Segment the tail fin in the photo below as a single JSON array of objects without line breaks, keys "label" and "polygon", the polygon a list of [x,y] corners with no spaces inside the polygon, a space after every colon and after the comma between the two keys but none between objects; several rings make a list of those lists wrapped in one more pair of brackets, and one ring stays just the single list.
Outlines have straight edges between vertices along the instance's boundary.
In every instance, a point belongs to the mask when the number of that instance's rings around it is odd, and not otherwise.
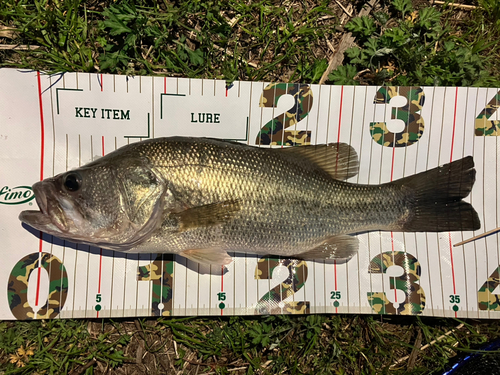
[{"label": "tail fin", "polygon": [[469,231],[479,229],[481,225],[478,215],[471,204],[467,203],[462,200],[469,194],[475,181],[475,171],[472,155],[425,172],[395,181],[392,183],[411,190],[413,209],[408,221],[402,227],[402,231],[415,232]]}]

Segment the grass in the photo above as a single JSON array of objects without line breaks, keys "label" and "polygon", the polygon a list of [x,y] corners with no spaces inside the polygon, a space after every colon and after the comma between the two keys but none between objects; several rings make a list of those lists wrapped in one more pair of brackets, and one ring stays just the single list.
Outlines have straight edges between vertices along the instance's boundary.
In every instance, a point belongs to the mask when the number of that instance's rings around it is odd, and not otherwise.
[{"label": "grass", "polygon": [[[462,322],[451,319],[400,317],[381,319],[371,316],[341,315],[336,316],[316,315],[302,317],[286,316],[249,317],[114,320],[62,320],[0,323],[0,350],[3,367],[8,374],[55,373],[89,374],[96,373],[142,373],[155,374],[166,373],[275,374],[279,373],[306,374],[319,371],[325,374],[367,374],[382,373],[405,374],[428,374],[432,370],[442,369],[447,363],[450,356],[480,345],[500,335],[498,323],[472,321]],[[427,349],[415,350],[416,341],[424,345],[436,339],[440,340]]]},{"label": "grass", "polygon": [[[254,80],[317,83],[327,68],[329,59],[344,33],[351,32],[356,38],[356,45],[346,51],[344,65],[332,70],[326,82],[332,84],[360,84],[500,86],[500,46],[496,42],[500,36],[500,6],[497,0],[469,1],[476,9],[463,10],[445,5],[429,7],[425,0],[404,0],[380,1],[366,18],[352,18],[335,2],[320,0],[287,1],[279,6],[270,0],[251,2],[240,0],[200,2],[195,0],[172,2],[166,1],[0,0],[0,66],[58,71],[77,71],[143,75],[163,75],[232,80]],[[438,373],[449,365],[450,359],[500,337],[499,322],[432,318],[341,315],[250,317],[100,320],[65,320],[18,322],[0,322],[0,373],[39,374],[163,373],[270,374],[282,373],[371,374],[375,373],[408,374]],[[364,2],[340,0],[347,11],[356,15]]]}]

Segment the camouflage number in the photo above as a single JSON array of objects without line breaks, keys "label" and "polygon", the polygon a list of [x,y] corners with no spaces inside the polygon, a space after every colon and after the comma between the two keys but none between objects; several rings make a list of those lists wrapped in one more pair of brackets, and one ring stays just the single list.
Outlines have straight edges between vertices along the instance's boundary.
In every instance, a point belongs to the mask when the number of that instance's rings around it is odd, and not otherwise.
[{"label": "camouflage number", "polygon": [[392,108],[391,115],[392,120],[400,119],[405,123],[405,127],[402,132],[397,133],[393,133],[388,130],[385,122],[370,122],[370,128],[371,136],[375,142],[387,147],[405,147],[416,143],[421,137],[424,131],[424,123],[423,119],[419,113],[424,105],[425,97],[422,87],[399,87],[399,94],[396,87],[381,87],[377,92],[374,102],[374,104],[388,104],[391,98],[398,96],[403,96],[407,98],[407,104],[402,107],[398,107]]},{"label": "camouflage number", "polygon": [[475,121],[475,136],[500,136],[500,120],[489,120],[492,115],[500,108],[500,91],[498,91],[486,106],[480,113],[477,117]]},{"label": "camouflage number", "polygon": [[284,113],[277,116],[263,126],[256,138],[256,143],[262,145],[284,145],[293,146],[310,144],[311,138],[311,131],[283,130],[295,125],[306,117],[311,109],[313,104],[313,99],[312,92],[309,85],[305,84],[297,84],[275,83],[267,86],[264,90],[261,96],[259,106],[262,107],[277,107],[279,98],[285,95],[292,95],[295,102],[294,106]]},{"label": "camouflage number", "polygon": [[31,319],[35,319],[34,309],[29,305],[28,298],[28,289],[30,276],[35,269],[39,267],[39,259],[41,267],[49,274],[49,286],[48,297],[45,304],[39,309],[36,315],[36,319],[43,319],[56,318],[64,306],[68,292],[68,279],[66,269],[60,260],[56,256],[43,252],[29,254],[16,263],[10,274],[8,281],[8,301],[10,309],[14,316],[20,320]]},{"label": "camouflage number", "polygon": [[[152,281],[152,316],[170,316],[172,312],[173,279],[173,259],[172,255],[167,255],[160,255],[151,263],[145,266],[139,266],[137,272],[137,281]],[[159,303],[163,303],[163,309],[159,308]]]},{"label": "camouflage number", "polygon": [[388,300],[385,292],[371,292],[367,293],[369,303],[374,311],[379,314],[391,314],[412,315],[421,314],[425,307],[425,293],[418,283],[421,273],[421,268],[417,259],[411,254],[404,252],[394,252],[388,251],[374,257],[371,261],[369,268],[369,273],[385,274],[389,267],[394,265],[403,267],[403,274],[398,277],[390,277],[390,289],[395,289],[402,290],[405,294],[405,300],[400,302],[396,308],[393,303]]},{"label": "camouflage number", "polygon": [[306,262],[301,260],[274,258],[262,257],[258,262],[255,272],[255,279],[272,279],[274,269],[280,265],[288,268],[289,276],[283,282],[272,289],[260,298],[255,310],[255,314],[310,314],[310,302],[304,301],[295,301],[285,302],[282,309],[280,305],[284,300],[292,296],[305,285],[308,275],[308,271]]},{"label": "camouflage number", "polygon": [[479,310],[491,310],[500,311],[500,302],[499,295],[493,293],[500,283],[500,265],[490,276],[487,280],[478,291],[478,306]]}]

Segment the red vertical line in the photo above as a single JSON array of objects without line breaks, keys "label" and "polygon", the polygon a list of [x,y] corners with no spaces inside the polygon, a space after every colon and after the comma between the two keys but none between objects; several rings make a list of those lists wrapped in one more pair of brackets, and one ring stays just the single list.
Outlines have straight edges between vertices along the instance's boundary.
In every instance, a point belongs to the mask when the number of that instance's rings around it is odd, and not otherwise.
[{"label": "red vertical line", "polygon": [[[337,278],[337,263],[335,259],[334,262],[334,271],[335,287],[335,291],[339,290],[338,289]],[[338,307],[335,307],[335,312],[338,313]]]},{"label": "red vertical line", "polygon": [[[482,156],[483,169],[482,178],[482,195],[483,217],[483,222],[486,222],[486,205],[487,205],[485,197],[486,195],[486,172],[484,165],[486,158],[486,136],[483,136],[482,149]],[[487,105],[488,101],[488,89],[486,89],[486,93],[485,102],[481,106],[483,109]],[[489,258],[486,254],[485,259],[485,267],[489,272]],[[484,246],[487,255],[488,253],[488,242],[486,238],[484,238]],[[475,113],[477,113],[477,98],[476,101],[476,108]],[[488,309],[488,317],[490,317],[490,313]],[[473,243],[477,243],[474,240]],[[484,125],[483,128],[484,131]]]},{"label": "red vertical line", "polygon": [[[248,130],[250,127],[251,122],[252,118],[251,116],[252,100],[252,92],[253,86],[254,85],[250,84],[249,96],[249,100],[248,117]],[[247,139],[247,144],[250,144],[250,136],[248,136]],[[239,91],[241,87],[241,81],[239,84]],[[260,145],[260,142],[259,143]]]},{"label": "red vertical line", "polygon": [[458,92],[458,87],[456,87],[455,99],[454,108],[454,115],[453,124],[452,139],[450,157],[450,163],[451,163],[453,158],[454,140],[455,136],[456,118],[457,110]]},{"label": "red vertical line", "polygon": [[[277,103],[275,105],[276,100],[276,87],[273,88],[274,92],[274,97],[273,95],[274,100],[272,104],[272,118],[274,121],[275,115],[274,117],[275,111],[275,106]],[[274,137],[274,133],[273,135],[271,131],[270,136],[271,134],[270,138],[272,144]],[[272,148],[271,144],[270,146],[269,144],[269,148]],[[261,127],[262,129],[262,126]]]},{"label": "red vertical line", "polygon": [[101,293],[101,278],[102,272],[101,274],[102,266],[102,248],[100,248],[100,255],[99,270],[99,274],[98,289],[98,293]]},{"label": "red vertical line", "polygon": [[100,79],[101,93],[103,90],[103,76],[104,75],[100,74]]},{"label": "red vertical line", "polygon": [[[391,171],[391,175],[390,180],[392,183],[393,179],[394,167],[395,151],[395,147],[393,147],[392,158]],[[392,230],[391,232],[391,247],[392,251],[393,261],[394,263],[394,250],[395,252],[394,245],[394,235]],[[395,301],[397,304],[397,289],[395,284],[394,293],[395,297]],[[396,279],[394,278],[393,278],[394,280]]]},{"label": "red vertical line", "polygon": [[340,108],[339,109],[339,120],[338,133],[337,142],[341,141],[340,140],[341,122],[342,115],[343,97],[343,84],[341,87]]},{"label": "red vertical line", "polygon": [[[425,125],[428,132],[431,134],[432,124],[434,112],[434,106],[436,98],[436,87],[432,87],[432,100],[430,104],[430,108],[429,119],[428,123]],[[427,269],[429,270],[431,269],[429,251],[429,234],[424,234],[421,236],[425,238],[425,245],[426,255]],[[429,166],[429,162],[430,148],[431,143],[429,140],[425,158],[426,158],[425,166],[425,170],[428,170]],[[427,272],[428,276],[429,285],[431,285],[431,276],[430,272]],[[428,307],[432,310],[432,314],[434,314],[434,303]],[[440,270],[439,274],[441,285],[443,285],[442,280],[442,273]],[[439,268],[441,271],[440,262],[440,257],[439,260]],[[427,104],[429,99],[426,96]],[[443,305],[444,307],[444,299],[442,299]],[[431,135],[428,139],[432,139]],[[443,294],[440,295],[443,296]]]},{"label": "red vertical line", "polygon": [[[37,71],[37,79],[38,91],[39,107],[41,130],[41,138],[40,142],[41,146],[40,167],[40,181],[43,180],[44,172],[44,119],[42,97],[41,82],[40,73],[41,72]],[[39,260],[37,276],[37,284],[36,291],[35,306],[38,306],[39,302],[40,287],[41,271],[41,257],[43,245],[43,234],[40,230],[39,235]]]},{"label": "red vertical line", "polygon": [[[223,284],[224,278],[224,266],[221,266],[221,292],[223,292],[224,288],[223,290],[224,282]],[[223,309],[221,309],[221,317],[223,314]]]},{"label": "red vertical line", "polygon": [[[263,117],[263,107],[259,105],[260,109],[260,117],[259,128],[262,129]],[[261,137],[259,134],[258,141],[258,145],[256,146],[260,147],[261,145]],[[264,83],[262,83],[262,86],[261,93],[264,89]],[[251,94],[252,94],[252,90],[253,84],[251,86]],[[251,113],[251,110],[249,110],[249,113]],[[251,98],[253,96],[251,95],[250,95]],[[259,133],[260,135],[260,132]]]},{"label": "red vertical line", "polygon": [[[101,279],[102,261],[102,248],[100,248],[100,252],[99,267],[99,273],[98,290],[98,294],[102,293],[101,292]],[[99,318],[99,311],[97,311],[96,317]]]},{"label": "red vertical line", "polygon": [[319,118],[320,108],[321,98],[321,94],[323,85],[319,85],[318,91],[318,95],[317,102],[318,103],[317,107],[318,107],[316,119],[316,126],[315,139],[314,144],[317,144],[318,136]]},{"label": "red vertical line", "polygon": [[[457,106],[458,96],[458,87],[456,87],[455,99],[454,108],[453,129],[452,134],[452,139],[450,157],[450,162],[452,161],[453,157],[453,152],[454,142],[456,123]],[[451,237],[451,232],[449,232],[449,238],[450,258],[452,275],[453,287],[453,294],[456,294],[456,285],[454,267],[453,253],[453,249]],[[455,316],[457,316],[457,312],[455,312]]]},{"label": "red vertical line", "polygon": [[340,140],[341,124],[342,116],[343,96],[343,84],[341,87],[341,95],[340,99],[339,116],[338,127],[337,142],[337,146],[336,165],[336,169],[335,171],[337,172],[338,163],[339,155],[339,144]]},{"label": "red vertical line", "polygon": [[[393,144],[392,150],[391,171],[390,181],[392,182],[393,181],[394,169],[395,151],[395,147]],[[394,235],[392,230],[391,233],[391,247],[393,264],[394,262],[394,251],[395,253],[394,244]],[[394,289],[395,303],[398,303],[397,294],[397,287],[398,286],[394,285]],[[392,277],[393,281],[394,279],[394,284],[396,284],[396,278]],[[399,94],[399,88],[398,90],[398,96]],[[390,119],[392,119],[392,116],[390,116]],[[397,113],[397,108],[396,110],[396,115]]]},{"label": "red vertical line", "polygon": [[[344,87],[342,84],[341,89],[341,91],[339,109],[338,131],[337,134],[337,144],[336,165],[336,172],[337,172],[339,156],[339,148],[340,138],[341,126],[342,118],[343,96],[343,91]],[[338,289],[337,278],[337,263],[335,259],[334,261],[334,269],[335,289],[335,293]],[[335,312],[338,313],[338,307],[335,307]]]},{"label": "red vertical line", "polygon": [[[98,286],[98,294],[102,293],[101,292],[101,288],[102,272],[102,248],[100,248],[99,267]],[[102,155],[103,157],[105,153],[104,142],[104,136],[102,136]],[[99,318],[99,311],[97,311],[97,318]]]},{"label": "red vertical line", "polygon": [[[286,112],[284,112],[283,115],[283,122],[282,120],[283,125],[283,129],[281,139],[281,144],[282,142],[281,148],[283,148],[283,144],[285,141],[285,135],[286,129],[285,131],[286,125],[285,126],[286,116]],[[297,111],[298,109],[298,101],[297,99],[298,95],[299,94],[296,94],[297,96],[293,96],[295,101],[296,100],[297,100],[293,108],[295,108]],[[288,86],[289,84],[287,82],[286,87],[287,88],[286,92],[288,92]],[[277,108],[277,104],[276,102],[276,106]],[[294,85],[296,84],[291,84]],[[297,85],[298,87],[298,84]]]},{"label": "red vertical line", "polygon": [[225,95],[227,98],[228,94],[228,89],[226,85]]},{"label": "red vertical line", "polygon": [[[367,163],[369,167],[366,178],[368,184],[370,182],[371,172],[373,145],[374,142],[369,140],[368,142],[369,146],[365,146],[365,149],[370,151],[368,153],[369,159]],[[367,100],[368,94],[370,90],[366,87],[365,95],[363,117],[363,125],[367,119],[371,116],[367,115]],[[360,151],[359,160],[361,160],[361,155],[363,148],[363,134],[365,130],[365,125],[362,128],[361,136]],[[373,292],[373,276],[371,272],[369,274],[369,288],[370,292]],[[371,121],[367,123],[369,124],[374,121],[375,119],[376,106],[372,104],[372,112]],[[370,252],[371,248],[370,235],[368,232],[367,237],[367,242],[369,258],[371,257]],[[369,301],[369,305],[373,310],[373,305],[372,301]],[[368,127],[369,131],[370,138],[366,139],[370,139],[372,135],[372,131]],[[357,183],[361,182],[360,181],[360,177],[358,173],[357,179]],[[382,286],[384,285],[382,278]],[[373,103],[373,98],[370,102]],[[376,90],[375,93],[376,96]]]},{"label": "red vertical line", "polygon": [[[54,90],[50,89],[50,103],[52,104],[50,107],[50,117],[52,124],[52,175],[55,175],[55,167],[56,143],[55,138],[56,140],[56,134],[54,116],[54,105],[53,91]],[[62,262],[64,265],[65,257],[65,246],[63,246]],[[51,278],[52,266],[50,264],[49,280]],[[49,82],[51,88],[53,83],[49,75]],[[77,87],[78,89],[78,73],[76,73],[76,77]],[[59,284],[62,289],[63,284],[63,280],[61,279]],[[64,297],[60,294],[59,302],[61,305],[62,298]],[[53,254],[53,242],[51,245],[51,254]],[[53,235],[52,237],[52,243],[53,241]]]},{"label": "red vertical line", "polygon": [[[362,150],[363,144],[363,137],[365,126],[364,127],[365,121],[366,108],[364,106],[362,116],[360,136],[360,150]],[[365,104],[367,95],[367,88],[365,87],[364,89],[356,88],[354,90],[354,98],[356,98],[356,91],[361,91],[365,94],[362,96],[363,100],[361,103]],[[358,292],[361,288],[362,283],[361,278],[361,272],[358,272]],[[352,144],[352,135],[354,126],[353,125],[353,120],[351,120],[350,139],[350,144]],[[354,115],[356,106],[356,100],[353,101],[352,113],[351,118],[354,119]],[[361,292],[359,292],[358,297],[358,306],[362,307]],[[361,269],[360,264],[360,258],[361,257],[357,256],[357,263],[358,269]],[[356,183],[359,184],[359,172],[356,177]],[[367,236],[368,244],[368,250],[369,248],[369,236]],[[360,312],[358,307],[358,313]],[[357,101],[359,102],[359,98]]]}]

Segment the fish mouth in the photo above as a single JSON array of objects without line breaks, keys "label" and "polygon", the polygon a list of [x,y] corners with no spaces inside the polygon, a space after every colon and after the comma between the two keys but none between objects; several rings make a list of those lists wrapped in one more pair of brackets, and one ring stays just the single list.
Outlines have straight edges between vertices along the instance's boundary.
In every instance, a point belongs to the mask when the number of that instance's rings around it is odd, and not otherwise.
[{"label": "fish mouth", "polygon": [[55,189],[50,181],[40,181],[42,182],[35,183],[32,188],[35,195],[35,199],[40,211],[32,210],[27,210],[20,213],[19,218],[22,222],[42,231],[49,233],[64,233],[68,232],[68,227],[64,211],[56,198]]}]

